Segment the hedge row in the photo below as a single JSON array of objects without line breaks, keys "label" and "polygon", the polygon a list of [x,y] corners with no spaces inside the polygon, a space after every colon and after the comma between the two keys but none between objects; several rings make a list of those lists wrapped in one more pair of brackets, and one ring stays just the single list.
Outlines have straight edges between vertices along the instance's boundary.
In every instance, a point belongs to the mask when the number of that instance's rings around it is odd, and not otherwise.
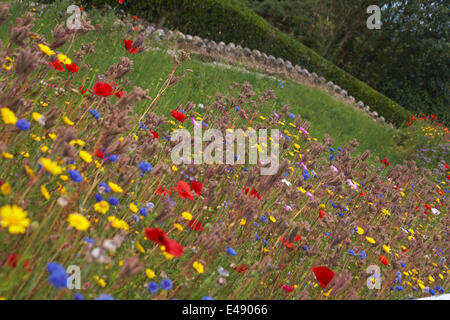
[{"label": "hedge row", "polygon": [[400,126],[404,124],[410,117],[410,112],[395,102],[333,64],[299,42],[292,37],[281,32],[251,10],[238,0],[125,0],[123,4],[119,4],[117,0],[89,0],[85,4],[99,6],[108,4],[114,8],[123,8],[127,12],[149,21],[158,22],[161,16],[167,16],[165,24],[168,28],[177,29],[186,33],[217,41],[232,42],[251,49],[257,49],[267,54],[282,58],[318,74],[335,83],[344,89],[357,100],[360,100],[384,117],[388,121]]}]

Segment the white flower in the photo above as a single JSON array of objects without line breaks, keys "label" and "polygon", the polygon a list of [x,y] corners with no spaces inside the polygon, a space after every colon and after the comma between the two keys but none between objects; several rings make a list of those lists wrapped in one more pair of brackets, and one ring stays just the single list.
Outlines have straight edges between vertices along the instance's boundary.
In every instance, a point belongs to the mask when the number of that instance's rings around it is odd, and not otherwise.
[{"label": "white flower", "polygon": [[291,184],[288,180],[284,179],[283,178],[281,182],[285,183],[287,186],[291,186]]},{"label": "white flower", "polygon": [[433,214],[438,215],[440,214],[440,211],[435,208],[432,208],[431,210]]}]

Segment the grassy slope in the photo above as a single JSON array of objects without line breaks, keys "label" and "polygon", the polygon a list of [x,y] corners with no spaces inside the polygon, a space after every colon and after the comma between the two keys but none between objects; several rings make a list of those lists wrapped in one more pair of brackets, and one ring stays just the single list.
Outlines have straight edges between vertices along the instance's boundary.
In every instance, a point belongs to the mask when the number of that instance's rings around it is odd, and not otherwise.
[{"label": "grassy slope", "polygon": [[[229,69],[213,66],[202,61],[200,57],[194,56],[182,66],[194,70],[188,76],[169,90],[160,101],[157,113],[168,115],[171,109],[188,101],[207,104],[206,94],[213,97],[218,93],[226,94],[229,86],[234,82],[240,83],[247,81],[251,83],[257,95],[261,94],[267,87],[273,89],[278,99],[275,105],[266,103],[263,107],[266,115],[272,114],[272,110],[280,110],[282,105],[289,104],[294,114],[299,114],[305,119],[311,122],[311,135],[320,139],[326,132],[334,139],[336,147],[341,146],[354,138],[360,143],[358,151],[362,152],[369,149],[382,158],[389,157],[392,164],[402,161],[402,154],[395,150],[395,141],[391,132],[358,111],[336,100],[327,93],[318,89],[283,80],[283,88],[278,81],[270,77],[262,77],[258,74],[253,72],[248,73],[235,69]],[[84,39],[91,39],[96,41],[95,53],[87,58],[85,62],[95,67],[86,72],[82,81],[85,87],[89,88],[93,85],[96,74],[106,71],[110,64],[117,62],[119,57],[126,55],[122,42],[123,37],[129,39],[135,36],[126,35],[126,30],[113,25],[115,18],[110,12],[105,16],[100,16],[98,12],[90,11],[88,16],[93,25],[100,22],[104,27],[104,31],[87,34]],[[150,89],[149,95],[153,98],[171,70],[172,64],[172,58],[163,50],[151,50],[147,52],[130,56],[137,66],[129,76],[132,86],[122,88],[127,92],[134,85]],[[35,31],[43,35],[51,42],[53,29],[56,24],[66,20],[68,16],[65,12],[65,4],[46,10],[43,14],[39,14],[35,23]],[[25,7],[21,5],[13,6],[11,13],[15,16],[19,16],[25,11]],[[7,38],[7,26],[3,24],[0,28],[0,38],[4,43]],[[157,46],[167,49],[169,43],[153,42]],[[144,109],[144,104],[140,103],[136,108],[137,113]],[[75,42],[70,52],[79,47],[79,43]],[[68,46],[59,49],[63,52]]]}]

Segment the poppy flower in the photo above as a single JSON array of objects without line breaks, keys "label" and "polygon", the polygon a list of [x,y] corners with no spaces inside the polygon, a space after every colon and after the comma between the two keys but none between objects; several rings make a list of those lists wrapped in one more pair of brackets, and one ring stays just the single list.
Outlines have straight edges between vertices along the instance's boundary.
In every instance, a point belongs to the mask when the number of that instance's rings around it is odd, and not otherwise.
[{"label": "poppy flower", "polygon": [[170,195],[171,193],[171,191],[162,187],[161,187],[157,189],[156,192],[157,195],[161,195],[165,196],[166,195]]},{"label": "poppy flower", "polygon": [[292,292],[294,289],[294,287],[284,284],[285,285],[281,285],[281,286],[283,289],[284,290],[287,292]]},{"label": "poppy flower", "polygon": [[323,216],[323,210],[320,210],[319,213],[319,217],[322,218],[323,218],[324,214]]},{"label": "poppy flower", "polygon": [[123,4],[124,0],[118,0],[119,4]]},{"label": "poppy flower", "polygon": [[166,233],[161,229],[157,228],[146,228],[145,231],[146,237],[150,240],[156,242],[156,243],[164,246],[166,252],[176,257],[180,257],[182,255],[184,248],[178,243],[174,240],[167,237]]},{"label": "poppy flower", "polygon": [[135,15],[134,14],[133,19],[137,20],[139,18]]},{"label": "poppy flower", "polygon": [[409,122],[407,122],[407,126],[411,126],[411,123]]},{"label": "poppy flower", "polygon": [[389,163],[386,158],[385,158],[380,161],[380,162],[384,164],[386,168],[387,167],[389,166]]},{"label": "poppy flower", "polygon": [[126,50],[130,53],[136,53],[138,50],[138,48],[132,48],[133,41],[131,40],[129,40],[123,39],[123,42]]},{"label": "poppy flower", "polygon": [[192,220],[189,221],[189,228],[190,226],[193,230],[198,231],[202,231],[203,229],[202,224],[201,226],[201,222],[197,221],[192,219]]},{"label": "poppy flower", "polygon": [[389,260],[383,255],[380,255],[378,258],[378,259],[382,264],[387,265],[389,264]]},{"label": "poppy flower", "polygon": [[322,288],[323,290],[333,278],[335,274],[332,270],[325,266],[320,266],[318,267],[313,267],[312,270],[320,284]]},{"label": "poppy flower", "polygon": [[[249,196],[251,196],[255,197],[260,200],[262,198],[260,194],[258,193],[256,189],[252,189],[250,192]],[[245,194],[249,194],[248,193],[250,189],[248,188],[245,189]]]},{"label": "poppy flower", "polygon": [[125,92],[119,89],[118,89],[112,94],[118,97],[119,98],[121,98],[124,94]]},{"label": "poppy flower", "polygon": [[159,134],[155,131],[154,131],[149,132],[153,135],[153,139],[155,139],[159,138]]},{"label": "poppy flower", "polygon": [[104,159],[104,153],[99,149],[94,153],[94,157],[95,156],[99,158]]},{"label": "poppy flower", "polygon": [[190,187],[186,182],[182,181],[178,181],[177,186],[178,187],[173,187],[174,192],[175,191],[178,191],[178,194],[180,198],[184,198],[193,199],[193,195],[191,191],[190,192]]},{"label": "poppy flower", "polygon": [[417,121],[417,118],[412,115],[410,119],[412,120],[410,121]]},{"label": "poppy flower", "polygon": [[83,94],[87,92],[87,88],[86,90],[83,86],[80,86],[79,89],[80,93]]},{"label": "poppy flower", "polygon": [[56,59],[52,62],[51,60],[49,63],[53,68],[59,71],[64,71],[64,69],[62,63],[57,59]]},{"label": "poppy flower", "polygon": [[248,270],[248,267],[243,264],[242,264],[238,267],[234,267],[234,270],[239,271],[237,272],[242,273],[247,270]]},{"label": "poppy flower", "polygon": [[93,86],[94,94],[99,95],[105,97],[109,96],[113,94],[113,90],[111,86],[107,83],[98,82]]},{"label": "poppy flower", "polygon": [[19,262],[20,256],[15,253],[8,256],[7,260],[7,264],[8,266],[12,266],[14,269],[17,265],[18,260]]},{"label": "poppy flower", "polygon": [[172,109],[171,114],[174,118],[182,123],[184,122],[187,117],[181,112],[175,111],[177,110],[173,110]]},{"label": "poppy flower", "polygon": [[197,181],[191,181],[190,186],[191,190],[195,192],[197,195],[201,196],[202,188],[203,188],[203,184]]},{"label": "poppy flower", "polygon": [[71,64],[67,64],[65,65],[67,70],[72,73],[76,73],[79,69],[80,68],[76,65],[78,64],[72,63]]}]

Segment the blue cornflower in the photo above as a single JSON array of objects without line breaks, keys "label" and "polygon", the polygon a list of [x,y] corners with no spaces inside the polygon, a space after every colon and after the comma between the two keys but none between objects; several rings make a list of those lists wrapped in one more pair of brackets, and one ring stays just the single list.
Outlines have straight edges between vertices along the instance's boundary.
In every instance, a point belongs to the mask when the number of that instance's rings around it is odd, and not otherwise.
[{"label": "blue cornflower", "polygon": [[257,222],[253,222],[254,227],[258,227],[258,223]]},{"label": "blue cornflower", "polygon": [[101,182],[98,186],[99,188],[103,188],[107,194],[108,193],[111,191],[111,190],[109,186],[104,182]]},{"label": "blue cornflower", "polygon": [[115,206],[117,206],[119,204],[119,200],[115,197],[114,196],[110,196],[107,198],[107,202],[112,205]]},{"label": "blue cornflower", "polygon": [[95,299],[96,300],[114,300],[114,299],[111,295],[107,294],[101,294],[100,296]]},{"label": "blue cornflower", "polygon": [[340,151],[344,150],[340,147],[337,148],[339,152]]},{"label": "blue cornflower", "polygon": [[22,131],[26,131],[30,129],[30,122],[27,121],[23,119],[19,119],[16,123],[17,124],[15,124],[18,129]]},{"label": "blue cornflower", "polygon": [[328,149],[332,152],[335,152],[335,150],[331,147]]},{"label": "blue cornflower", "polygon": [[215,299],[209,296],[204,296],[203,298],[202,296],[202,300],[213,300]]},{"label": "blue cornflower", "polygon": [[87,237],[86,236],[83,240],[86,242],[91,243],[89,244],[94,244],[94,239]]},{"label": "blue cornflower", "polygon": [[68,170],[69,175],[72,180],[78,183],[82,182],[83,180],[83,178],[80,173],[76,170],[69,169],[71,170]]},{"label": "blue cornflower", "polygon": [[108,158],[109,161],[112,162],[117,162],[118,160],[118,155],[112,154],[114,155],[110,155]]},{"label": "blue cornflower", "polygon": [[50,262],[47,266],[47,270],[50,274],[49,279],[49,283],[50,281],[51,285],[57,288],[66,288],[67,286],[67,281],[69,277],[64,267],[58,263],[54,262]]},{"label": "blue cornflower", "polygon": [[229,254],[233,256],[236,256],[236,251],[232,248],[228,247],[230,248],[227,248],[226,252]]},{"label": "blue cornflower", "polygon": [[359,254],[361,260],[364,260],[367,256],[366,252],[364,250],[360,252],[360,256]]},{"label": "blue cornflower", "polygon": [[342,212],[338,212],[338,215],[341,217],[343,217],[343,213]]},{"label": "blue cornflower", "polygon": [[100,119],[101,115],[98,111],[94,109],[90,109],[89,112],[96,120]]},{"label": "blue cornflower", "polygon": [[151,281],[148,285],[148,291],[151,293],[156,293],[158,291],[159,287],[158,283]]},{"label": "blue cornflower", "polygon": [[289,116],[290,117],[293,119],[295,119],[295,115],[292,113],[290,113]]},{"label": "blue cornflower", "polygon": [[404,289],[402,286],[398,285],[397,287],[396,285],[396,290],[401,291],[405,290]]},{"label": "blue cornflower", "polygon": [[140,128],[144,130],[147,130],[147,126],[141,122],[139,122]]},{"label": "blue cornflower", "polygon": [[306,182],[310,177],[310,176],[309,172],[305,170],[303,174],[303,177]]},{"label": "blue cornflower", "polygon": [[83,298],[82,294],[78,293],[76,293],[74,297],[74,300],[84,300],[84,296]]},{"label": "blue cornflower", "polygon": [[145,207],[143,207],[139,209],[139,214],[145,217],[148,215],[148,209]]},{"label": "blue cornflower", "polygon": [[161,288],[164,290],[170,290],[172,287],[172,281],[170,279],[166,278],[161,281]]},{"label": "blue cornflower", "polygon": [[406,267],[406,263],[405,262],[401,262],[400,264],[402,268]]},{"label": "blue cornflower", "polygon": [[307,249],[308,251],[308,246],[304,245],[303,244],[302,249],[306,251]]},{"label": "blue cornflower", "polygon": [[429,289],[429,293],[433,296],[436,294],[434,290],[433,289]]},{"label": "blue cornflower", "polygon": [[153,168],[151,164],[145,161],[141,162],[140,162],[138,166],[140,170],[144,173],[150,172]]},{"label": "blue cornflower", "polygon": [[335,160],[335,156],[334,155],[330,155],[329,158],[330,161],[334,161]]},{"label": "blue cornflower", "polygon": [[98,194],[94,194],[96,195],[94,196],[97,202],[103,201],[103,198],[101,194],[97,193]]},{"label": "blue cornflower", "polygon": [[354,250],[350,249],[348,251],[351,256],[355,256],[356,254]]},{"label": "blue cornflower", "polygon": [[264,216],[261,216],[261,220],[265,222],[269,222],[268,221]]}]

